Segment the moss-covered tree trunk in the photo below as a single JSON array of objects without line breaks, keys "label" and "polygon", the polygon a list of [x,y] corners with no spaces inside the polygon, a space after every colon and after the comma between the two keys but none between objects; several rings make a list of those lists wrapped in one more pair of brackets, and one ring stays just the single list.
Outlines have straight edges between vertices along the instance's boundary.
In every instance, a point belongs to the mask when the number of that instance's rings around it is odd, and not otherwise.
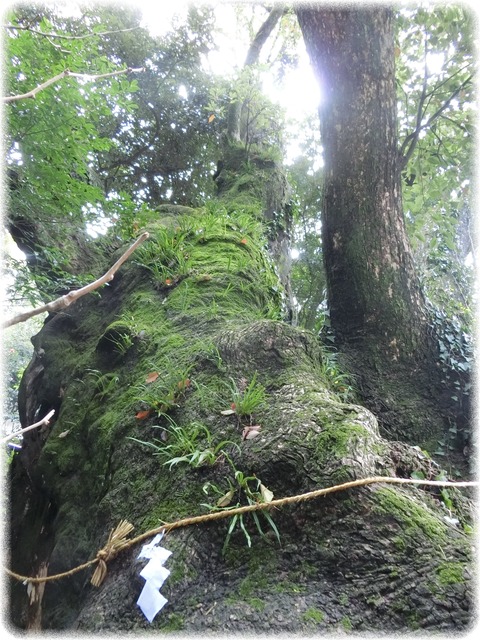
[{"label": "moss-covered tree trunk", "polygon": [[[231,162],[224,175],[222,198],[199,210],[165,205],[152,215],[150,238],[99,296],[80,299],[67,310],[50,317],[34,340],[35,356],[23,377],[20,400],[24,426],[55,408],[55,421],[42,431],[25,433],[24,445],[11,467],[11,568],[20,575],[57,574],[94,558],[113,528],[124,518],[133,524],[136,535],[180,518],[207,513],[231,490],[231,506],[260,498],[258,481],[278,498],[376,474],[409,477],[415,470],[432,479],[439,470],[421,451],[380,438],[376,417],[362,406],[344,403],[329,386],[317,337],[283,322],[283,299],[280,278],[268,253],[262,196],[265,184],[283,184],[277,166],[262,156],[253,165]],[[261,633],[334,631],[465,630],[471,622],[471,547],[468,500],[457,491],[449,490],[449,513],[438,490],[374,485],[271,511],[268,518],[258,513],[258,525],[251,514],[238,521],[226,546],[230,519],[173,530],[161,543],[174,553],[166,564],[171,573],[160,592],[170,601],[150,625],[136,603],[143,586],[139,544],[108,563],[107,577],[99,588],[90,585],[91,568],[46,585],[43,598],[33,599],[21,580],[11,579],[9,619],[14,627],[96,632],[168,631]],[[274,188],[270,197],[283,198]]]},{"label": "moss-covered tree trunk", "polygon": [[402,207],[397,128],[393,11],[389,7],[329,8],[322,6],[299,5],[296,10],[310,58],[321,88],[320,123],[325,165],[322,213],[322,237],[331,324],[337,344],[356,376],[361,396],[378,415],[387,433],[414,443],[426,443],[432,448],[457,418],[450,395],[455,393],[453,387],[449,392],[442,384],[436,346],[406,232]]}]

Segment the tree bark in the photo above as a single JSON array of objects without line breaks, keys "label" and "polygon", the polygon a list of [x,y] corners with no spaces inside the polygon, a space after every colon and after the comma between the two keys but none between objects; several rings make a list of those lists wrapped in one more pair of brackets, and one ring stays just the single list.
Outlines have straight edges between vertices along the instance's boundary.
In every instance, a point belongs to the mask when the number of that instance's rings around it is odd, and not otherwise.
[{"label": "tree bark", "polygon": [[[301,4],[296,10],[309,56],[321,89],[320,124],[325,166],[322,213],[322,239],[331,327],[345,367],[354,375],[361,399],[378,417],[386,434],[435,450],[453,423],[461,433],[465,427],[464,415],[460,415],[451,380],[441,372],[437,343],[416,272],[403,216],[397,131],[393,14],[389,7],[333,8]],[[460,439],[456,449],[462,452],[465,442]],[[458,462],[465,462],[461,453]]]},{"label": "tree bark", "polygon": [[[342,402],[328,382],[317,337],[281,321],[283,300],[279,275],[265,249],[266,239],[261,223],[267,211],[273,215],[285,199],[284,180],[266,150],[257,153],[250,166],[234,145],[219,176],[219,200],[198,210],[168,205],[159,207],[147,228],[150,238],[96,299],[81,298],[65,312],[53,314],[33,341],[37,356],[24,374],[21,397],[23,425],[55,408],[56,421],[43,432],[26,432],[22,450],[11,467],[11,569],[31,576],[47,565],[50,575],[73,568],[95,557],[121,519],[133,523],[137,535],[168,522],[218,509],[218,498],[235,486],[234,501],[248,502],[238,478],[248,478],[253,490],[260,480],[278,499],[374,474],[408,478],[415,472],[434,477],[436,464],[415,448],[381,438],[375,416],[363,407]],[[449,494],[458,523],[447,521],[440,492],[393,485],[364,488],[269,512],[276,528],[265,518],[244,518],[226,543],[230,519],[173,531],[161,543],[173,553],[166,566],[171,572],[161,592],[170,602],[149,624],[136,604],[143,585],[139,545],[109,562],[106,580],[98,589],[89,584],[90,574],[79,573],[46,585],[43,597],[32,612],[22,581],[12,580],[9,612],[13,626],[22,629],[41,611],[43,629],[90,632],[297,633],[355,631],[466,630],[472,622],[470,507],[467,493],[453,490]],[[168,447],[175,444],[172,426],[183,429],[200,452],[220,447],[214,464],[163,464]],[[264,388],[263,402],[243,414],[238,403],[254,380]],[[211,439],[193,437],[194,425],[207,429]],[[255,439],[241,435],[252,425],[260,428]]]},{"label": "tree bark", "polygon": [[309,55],[321,89],[320,122],[325,165],[325,180],[322,214],[322,235],[327,277],[331,324],[340,341],[352,342],[367,341],[385,351],[391,359],[409,359],[425,352],[426,338],[426,317],[423,297],[415,271],[403,217],[397,147],[396,96],[394,66],[394,36],[391,10],[387,8],[329,9],[299,5],[297,13]]}]

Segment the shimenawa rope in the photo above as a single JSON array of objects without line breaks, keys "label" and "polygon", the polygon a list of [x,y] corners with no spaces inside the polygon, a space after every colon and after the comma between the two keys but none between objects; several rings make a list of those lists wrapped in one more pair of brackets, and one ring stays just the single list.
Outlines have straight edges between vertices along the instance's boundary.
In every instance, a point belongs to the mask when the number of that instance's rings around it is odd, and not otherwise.
[{"label": "shimenawa rope", "polygon": [[128,540],[127,537],[135,527],[124,519],[111,531],[105,546],[97,553],[95,558],[68,571],[50,576],[36,577],[23,576],[5,568],[8,575],[24,583],[38,584],[67,577],[98,563],[90,582],[98,588],[103,582],[107,574],[107,564],[121,552],[159,533],[198,524],[222,519],[249,512],[283,506],[289,504],[307,501],[327,494],[376,483],[395,484],[402,484],[458,488],[479,486],[477,481],[455,482],[377,476],[356,480],[333,486],[274,500],[206,514],[187,518],[164,524]]}]

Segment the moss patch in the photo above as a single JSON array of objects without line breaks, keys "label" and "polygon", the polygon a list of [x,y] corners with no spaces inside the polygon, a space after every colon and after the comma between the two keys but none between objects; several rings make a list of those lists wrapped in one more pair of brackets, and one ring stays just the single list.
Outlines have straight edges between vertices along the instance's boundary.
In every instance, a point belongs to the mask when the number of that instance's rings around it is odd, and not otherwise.
[{"label": "moss patch", "polygon": [[419,540],[426,540],[437,546],[444,545],[449,535],[447,526],[437,514],[427,508],[424,503],[419,503],[412,494],[413,490],[407,495],[400,490],[382,486],[375,491],[377,502],[375,509],[380,513],[395,518],[402,528],[402,533],[400,539],[397,535],[395,544],[397,548],[401,547],[402,537],[405,541],[405,549],[409,549],[419,544]]},{"label": "moss patch", "polygon": [[325,615],[323,612],[316,608],[310,607],[302,615],[302,619],[306,622],[312,622],[318,624],[324,621]]},{"label": "moss patch", "polygon": [[463,583],[465,580],[464,574],[465,568],[461,563],[455,562],[445,562],[438,567],[437,570],[438,581],[440,585],[450,585],[459,583]]}]

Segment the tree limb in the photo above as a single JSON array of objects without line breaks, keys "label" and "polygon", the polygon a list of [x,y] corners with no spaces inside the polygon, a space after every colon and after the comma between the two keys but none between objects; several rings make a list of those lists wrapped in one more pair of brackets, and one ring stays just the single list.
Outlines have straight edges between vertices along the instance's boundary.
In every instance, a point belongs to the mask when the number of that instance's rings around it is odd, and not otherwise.
[{"label": "tree limb", "polygon": [[420,132],[422,128],[421,124],[423,116],[423,109],[427,94],[428,77],[427,56],[427,40],[425,36],[424,53],[424,75],[421,95],[420,98],[417,109],[416,122],[414,131],[406,137],[399,151],[399,157],[400,171],[404,168],[408,162],[417,144]]},{"label": "tree limb", "polygon": [[4,328],[23,322],[36,315],[46,312],[55,312],[65,308],[87,293],[97,289],[104,284],[112,280],[116,272],[120,267],[130,256],[140,244],[144,242],[149,236],[149,232],[143,232],[137,239],[108,271],[103,276],[91,283],[79,289],[72,291],[65,295],[53,301],[34,309],[15,316],[11,319],[6,321],[3,325]]},{"label": "tree limb", "polygon": [[[258,60],[262,48],[278,22],[285,12],[287,8],[283,5],[276,5],[271,10],[267,18],[258,31],[250,45],[244,64],[244,68],[254,65]],[[237,99],[231,103],[228,113],[227,127],[228,129],[228,135],[231,139],[240,140],[240,125],[242,102]]]},{"label": "tree limb", "polygon": [[473,75],[469,75],[433,114],[429,118],[422,126],[422,121],[424,113],[423,108],[425,104],[426,98],[431,98],[436,91],[456,74],[454,74],[443,81],[427,94],[426,91],[426,83],[427,77],[425,74],[422,92],[419,102],[415,128],[404,140],[400,148],[399,153],[400,170],[404,169],[412,155],[417,145],[419,139],[419,135],[422,130],[428,129],[435,120],[448,108],[451,103],[466,86],[472,81]]},{"label": "tree limb", "polygon": [[140,68],[129,68],[118,71],[97,75],[74,73],[67,69],[42,83],[27,93],[11,96],[3,97],[2,100],[5,103],[11,103],[11,102],[29,98],[35,98],[36,94],[51,85],[66,77],[82,78],[88,80],[96,80],[104,78],[111,77],[128,73],[136,73],[144,71],[144,67]]},{"label": "tree limb", "polygon": [[47,33],[25,26],[4,24],[0,26],[7,29],[28,31],[34,34],[50,38],[55,38],[67,40],[80,40],[96,36],[102,36],[126,32],[142,28],[139,26],[129,28],[99,32],[94,32],[78,36],[65,35],[54,33]]},{"label": "tree limb", "polygon": [[0,444],[5,444],[12,440],[16,437],[36,428],[37,428],[43,425],[47,425],[52,417],[55,413],[55,410],[51,410],[44,418],[37,422],[31,425],[12,433],[5,437],[0,440]]}]

